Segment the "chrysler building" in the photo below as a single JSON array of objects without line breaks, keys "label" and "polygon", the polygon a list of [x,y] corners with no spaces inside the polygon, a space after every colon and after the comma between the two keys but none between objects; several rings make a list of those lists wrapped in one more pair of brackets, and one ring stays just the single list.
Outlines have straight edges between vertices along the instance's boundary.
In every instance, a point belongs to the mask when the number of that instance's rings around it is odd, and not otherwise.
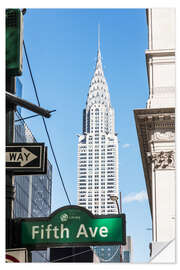
[{"label": "chrysler building", "polygon": [[107,83],[103,71],[99,39],[98,41],[98,48],[95,72],[90,84],[86,103],[86,107],[83,111],[83,131],[81,135],[78,135],[79,139],[78,144],[78,205],[86,208],[94,214],[100,215],[113,214],[117,214],[117,205],[110,199],[110,195],[114,195],[118,196],[118,140],[116,132],[115,134],[114,114],[114,110],[111,105],[110,97]]}]

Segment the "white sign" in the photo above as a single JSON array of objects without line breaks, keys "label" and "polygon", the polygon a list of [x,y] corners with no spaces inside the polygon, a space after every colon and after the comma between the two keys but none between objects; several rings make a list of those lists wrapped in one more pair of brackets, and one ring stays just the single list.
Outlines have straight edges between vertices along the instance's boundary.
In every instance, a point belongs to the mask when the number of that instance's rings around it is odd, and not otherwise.
[{"label": "white sign", "polygon": [[39,156],[34,155],[33,153],[29,151],[25,148],[23,148],[22,147],[21,152],[6,152],[6,162],[11,162],[20,163],[21,168],[23,166],[24,166],[38,157]]},{"label": "white sign", "polygon": [[6,250],[6,263],[12,263],[16,262],[17,263],[21,263],[28,262],[28,253],[27,249],[21,248],[19,249],[10,249]]}]

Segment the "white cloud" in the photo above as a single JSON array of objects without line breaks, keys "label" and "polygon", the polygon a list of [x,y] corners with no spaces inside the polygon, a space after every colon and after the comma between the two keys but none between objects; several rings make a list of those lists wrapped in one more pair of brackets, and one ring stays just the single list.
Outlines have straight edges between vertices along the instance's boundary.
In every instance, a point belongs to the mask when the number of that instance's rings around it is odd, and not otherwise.
[{"label": "white cloud", "polygon": [[130,144],[126,143],[128,144],[124,144],[123,143],[122,148],[126,148],[130,147]]},{"label": "white cloud", "polygon": [[131,202],[136,201],[140,202],[148,199],[147,192],[143,190],[144,191],[142,191],[138,193],[131,193],[124,197],[122,201],[125,203],[127,203]]}]

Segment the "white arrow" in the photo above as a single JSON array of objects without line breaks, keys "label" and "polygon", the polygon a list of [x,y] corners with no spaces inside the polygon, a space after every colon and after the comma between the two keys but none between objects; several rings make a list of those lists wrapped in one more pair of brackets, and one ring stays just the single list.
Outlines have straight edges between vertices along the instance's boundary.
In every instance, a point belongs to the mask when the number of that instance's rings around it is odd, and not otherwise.
[{"label": "white arrow", "polygon": [[25,148],[23,146],[21,152],[6,152],[6,162],[9,162],[20,163],[21,168],[22,167],[24,166],[38,157],[39,156],[37,156]]}]

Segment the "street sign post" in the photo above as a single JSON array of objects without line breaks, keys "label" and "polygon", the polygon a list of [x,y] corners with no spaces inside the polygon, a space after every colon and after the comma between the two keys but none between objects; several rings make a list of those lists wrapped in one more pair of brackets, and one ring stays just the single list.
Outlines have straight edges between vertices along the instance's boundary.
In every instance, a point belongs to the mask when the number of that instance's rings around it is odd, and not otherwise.
[{"label": "street sign post", "polygon": [[16,108],[16,104],[45,117],[50,117],[50,111],[45,110],[41,107],[19,98],[15,96],[16,91],[15,76],[20,76],[22,72],[22,50],[23,40],[22,36],[23,24],[23,10],[21,13],[20,9],[7,9],[6,12],[6,147],[6,211],[6,249],[12,248],[13,244],[12,238],[13,238],[11,227],[14,214],[14,204],[15,194],[14,175],[19,175],[46,174],[47,170],[47,147],[44,147],[44,144],[14,144],[14,112]]},{"label": "street sign post", "polygon": [[41,249],[54,246],[72,246],[113,245],[126,244],[126,233],[125,216],[124,214],[110,215],[94,215],[89,211],[83,207],[75,206],[66,206],[57,210],[48,217],[40,218],[35,218],[15,219],[15,224],[14,229],[20,232],[15,236],[20,235],[18,238],[19,240],[20,238],[19,247],[25,247],[32,250]]},{"label": "street sign post", "polygon": [[13,143],[6,146],[6,170],[13,173],[13,175],[22,175],[41,174],[45,174],[47,171],[47,149],[44,145],[44,143]]}]

